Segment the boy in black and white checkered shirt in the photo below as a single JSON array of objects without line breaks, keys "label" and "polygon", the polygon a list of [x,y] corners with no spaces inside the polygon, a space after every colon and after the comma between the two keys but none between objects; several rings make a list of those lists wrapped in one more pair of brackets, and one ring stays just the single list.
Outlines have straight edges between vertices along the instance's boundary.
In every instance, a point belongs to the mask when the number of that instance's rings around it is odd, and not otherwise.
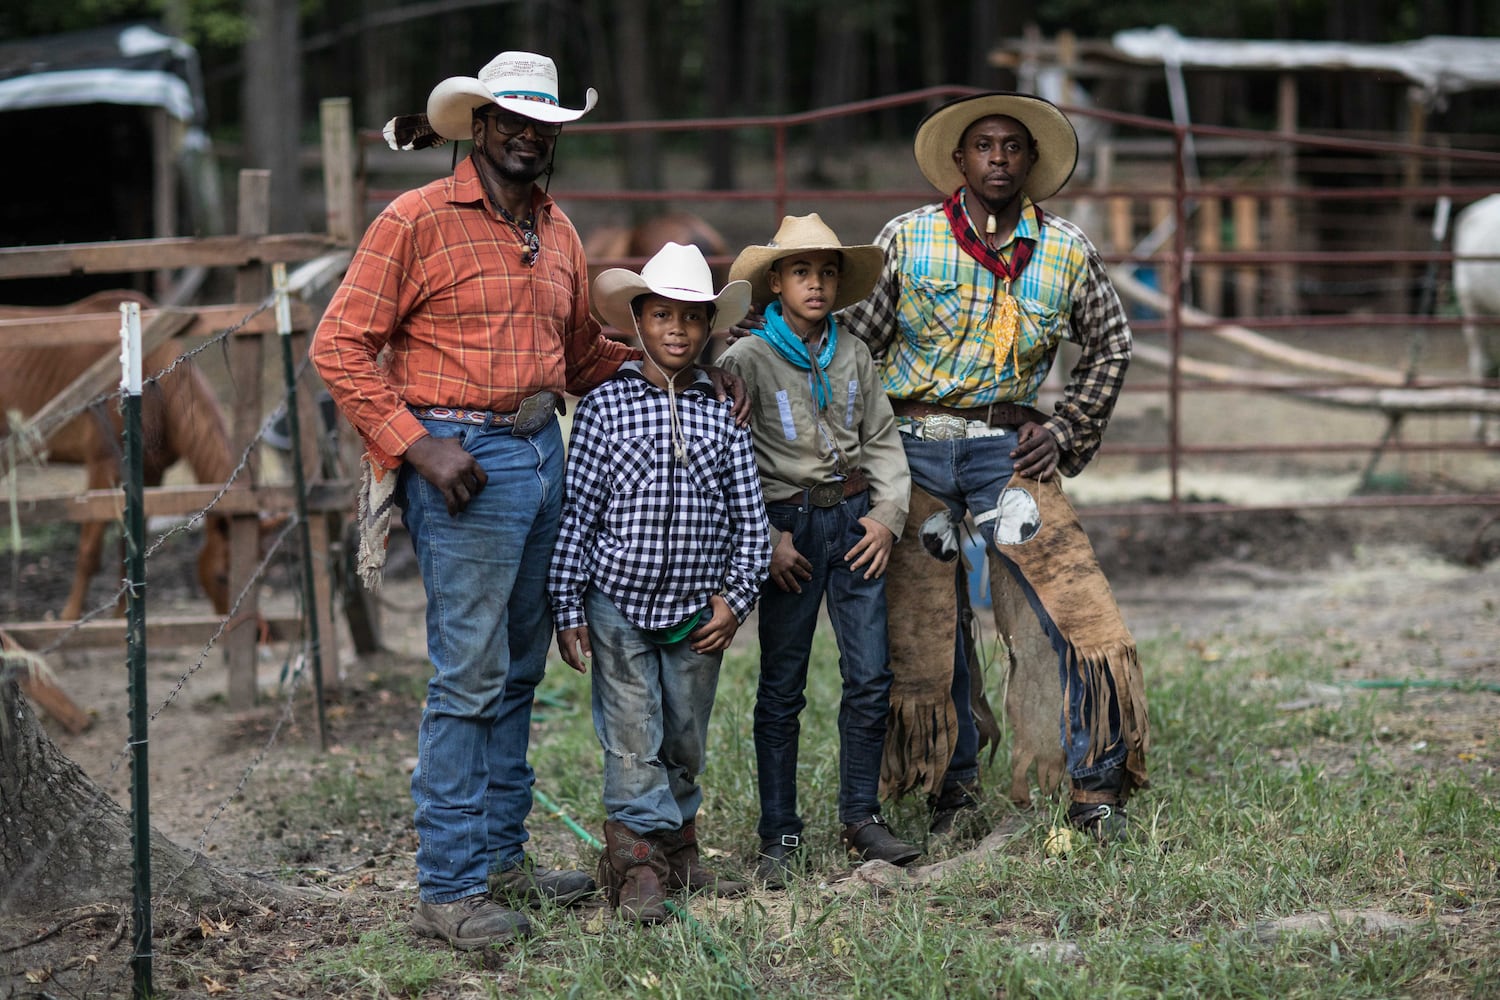
[{"label": "boy in black and white checkered shirt", "polygon": [[749,430],[735,426],[728,403],[719,401],[696,362],[712,327],[736,324],[749,306],[749,284],[734,281],[715,295],[707,263],[698,249],[669,243],[637,274],[620,268],[603,272],[594,283],[595,304],[607,323],[639,334],[645,355],[583,398],[574,416],[561,527],[548,579],[561,654],[580,673],[593,658],[593,717],[605,758],[606,849],[599,876],[622,916],[642,923],[664,920],[666,892],[707,889],[722,895],[742,893],[748,886],[716,877],[699,864],[695,819],[703,794],[695,779],[704,766],[707,731],[722,654],[755,603],[770,562],[769,530]]}]

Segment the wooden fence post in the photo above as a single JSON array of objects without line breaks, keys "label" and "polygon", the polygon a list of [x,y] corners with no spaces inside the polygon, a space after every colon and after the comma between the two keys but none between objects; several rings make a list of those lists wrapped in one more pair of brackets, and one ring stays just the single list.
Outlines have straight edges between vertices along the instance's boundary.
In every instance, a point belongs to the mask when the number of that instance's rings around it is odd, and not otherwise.
[{"label": "wooden fence post", "polygon": [[[256,335],[230,337],[230,374],[234,387],[234,409],[231,434],[231,455],[237,458],[258,435],[262,420],[261,407],[263,384],[263,337]],[[228,669],[228,702],[231,709],[241,711],[253,707],[257,697],[256,657],[258,606],[256,588],[252,586],[224,637]],[[232,602],[249,584],[261,558],[259,516],[252,512],[230,516],[230,541],[229,594]],[[242,235],[266,235],[270,228],[270,172],[265,170],[242,170],[239,175],[238,232]],[[265,265],[257,263],[237,268],[234,300],[245,304],[261,302],[270,290]],[[252,484],[259,476],[254,458],[244,473]]]}]

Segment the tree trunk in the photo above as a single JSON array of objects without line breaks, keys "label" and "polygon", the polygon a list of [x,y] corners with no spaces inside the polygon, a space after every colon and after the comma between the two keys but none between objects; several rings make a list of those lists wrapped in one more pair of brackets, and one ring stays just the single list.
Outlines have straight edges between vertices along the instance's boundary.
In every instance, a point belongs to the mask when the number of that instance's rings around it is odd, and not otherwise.
[{"label": "tree trunk", "polygon": [[[12,680],[0,680],[0,880],[0,914],[46,914],[85,904],[112,903],[130,909],[133,852],[129,816],[54,745]],[[154,903],[169,902],[195,910],[207,906],[239,911],[252,900],[275,901],[305,896],[293,889],[216,869],[200,854],[182,849],[154,831],[150,845]]]},{"label": "tree trunk", "polygon": [[[619,93],[619,119],[626,121],[641,121],[657,118],[658,110],[654,92],[654,59],[623,58],[615,61],[616,83]],[[625,184],[632,190],[650,191],[662,188],[662,177],[656,133],[641,131],[622,134],[619,139],[625,162]],[[620,0],[615,9],[615,35],[619,52],[644,53],[652,51],[654,40],[646,28],[655,21],[643,0]],[[636,216],[647,214],[637,209]]]}]

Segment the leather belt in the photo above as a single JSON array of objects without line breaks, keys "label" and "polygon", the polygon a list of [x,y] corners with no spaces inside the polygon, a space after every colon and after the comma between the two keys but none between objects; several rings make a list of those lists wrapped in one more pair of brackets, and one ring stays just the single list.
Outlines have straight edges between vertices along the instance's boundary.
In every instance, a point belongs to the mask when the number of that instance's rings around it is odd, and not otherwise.
[{"label": "leather belt", "polygon": [[869,490],[869,483],[863,470],[856,468],[843,481],[833,481],[817,484],[779,500],[769,501],[771,503],[805,503],[821,508],[827,508],[835,506],[844,500]]},{"label": "leather belt", "polygon": [[544,390],[525,399],[516,411],[508,413],[439,406],[411,408],[411,412],[419,418],[464,423],[478,426],[509,427],[515,435],[530,436],[549,423],[555,413],[562,413],[564,409],[563,397],[553,392]]},{"label": "leather belt", "polygon": [[1035,408],[1009,402],[997,402],[986,406],[967,408],[950,407],[921,401],[894,398],[890,401],[896,416],[922,420],[936,416],[945,416],[966,421],[976,421],[992,427],[1016,427],[1029,422],[1042,423],[1047,419],[1045,414]]}]

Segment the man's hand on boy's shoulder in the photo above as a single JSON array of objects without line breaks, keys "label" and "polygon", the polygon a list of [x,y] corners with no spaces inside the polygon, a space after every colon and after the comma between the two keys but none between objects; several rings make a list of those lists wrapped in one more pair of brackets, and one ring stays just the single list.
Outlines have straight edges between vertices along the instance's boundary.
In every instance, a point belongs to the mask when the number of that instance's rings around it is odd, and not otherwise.
[{"label": "man's hand on boy's shoulder", "polygon": [[739,375],[717,366],[704,366],[704,370],[714,387],[717,399],[721,401],[728,399],[732,404],[732,414],[737,426],[742,428],[750,426],[751,408],[748,389],[744,381]]},{"label": "man's hand on boy's shoulder", "polygon": [[791,593],[802,593],[801,581],[811,580],[812,568],[810,561],[794,547],[791,532],[783,531],[773,549],[769,573],[771,579],[781,590]]},{"label": "man's hand on boy's shoulder", "polygon": [[559,650],[565,662],[573,669],[582,674],[588,673],[588,663],[592,655],[591,646],[586,625],[560,630],[557,639]]},{"label": "man's hand on boy's shoulder", "polygon": [[732,344],[744,337],[753,335],[756,331],[764,328],[765,322],[763,314],[753,306],[742,320],[727,330],[727,343]]},{"label": "man's hand on boy's shoulder", "polygon": [[721,594],[710,597],[711,618],[689,635],[693,651],[702,654],[721,652],[729,647],[739,627],[738,619]]},{"label": "man's hand on boy's shoulder", "polygon": [[895,540],[894,532],[871,516],[860,517],[859,522],[864,529],[864,535],[859,542],[846,553],[845,560],[849,562],[851,571],[857,571],[865,566],[864,579],[875,579],[884,575]]}]

